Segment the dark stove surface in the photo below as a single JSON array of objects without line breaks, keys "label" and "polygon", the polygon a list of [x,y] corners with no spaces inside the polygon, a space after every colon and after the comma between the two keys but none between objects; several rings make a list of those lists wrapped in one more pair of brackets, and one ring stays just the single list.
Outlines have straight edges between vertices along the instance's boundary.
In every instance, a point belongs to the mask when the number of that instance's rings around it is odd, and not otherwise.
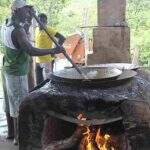
[{"label": "dark stove surface", "polygon": [[[138,104],[131,100],[139,100],[145,102],[149,101],[150,97],[150,82],[144,77],[139,74],[137,76],[133,77],[133,79],[127,82],[118,85],[113,87],[112,86],[105,88],[91,87],[73,86],[69,86],[64,84],[60,82],[55,83],[51,81],[46,84],[42,87],[36,90],[29,94],[20,106],[19,117],[19,124],[22,128],[19,128],[20,135],[19,136],[20,141],[19,145],[21,150],[27,150],[31,147],[36,147],[38,142],[40,147],[41,134],[43,130],[44,119],[44,115],[50,110],[70,116],[68,115],[73,112],[75,113],[80,112],[93,112],[93,104],[98,106],[97,110],[104,110],[103,107],[107,106],[107,110],[112,114],[109,110],[109,106],[113,106],[117,105],[123,102],[127,102],[129,103],[124,103],[123,108],[124,114],[121,116],[128,121],[132,120],[133,123],[141,125],[141,123],[145,123],[149,115],[146,115],[146,106],[142,103],[138,103],[140,107],[134,107]],[[138,108],[145,113],[139,113],[135,110]],[[101,111],[100,119],[104,113],[105,117],[106,112]],[[97,116],[96,112],[88,114],[90,115]]]},{"label": "dark stove surface", "polygon": [[[85,101],[90,102],[95,101],[99,101],[99,102],[103,101],[110,102],[118,102],[122,100],[129,99],[133,99],[138,96],[144,96],[143,92],[144,93],[149,90],[150,90],[150,83],[143,79],[138,76],[135,76],[133,79],[128,82],[124,83],[114,87],[110,85],[110,87],[108,86],[107,88],[95,87],[91,87],[73,86],[69,86],[65,84],[63,84],[60,80],[60,83],[56,82],[56,83],[51,81],[41,88],[35,91],[35,93],[42,92],[47,94],[50,96],[56,96],[61,98],[62,99],[73,99],[76,101]],[[141,91],[138,90],[140,89]]]}]

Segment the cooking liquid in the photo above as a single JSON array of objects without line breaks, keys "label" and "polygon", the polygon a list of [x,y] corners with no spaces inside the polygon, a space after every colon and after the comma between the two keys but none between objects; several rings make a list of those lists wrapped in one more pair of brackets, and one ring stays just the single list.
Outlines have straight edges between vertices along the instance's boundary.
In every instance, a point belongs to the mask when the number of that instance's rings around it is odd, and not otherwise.
[{"label": "cooking liquid", "polygon": [[115,77],[121,74],[121,71],[117,69],[113,68],[92,68],[88,67],[90,68],[86,67],[88,68],[80,68],[80,69],[82,73],[83,74],[81,74],[74,69],[75,68],[66,69],[60,72],[55,72],[55,75],[58,76],[63,77],[61,78],[77,79],[103,79],[108,78]]}]

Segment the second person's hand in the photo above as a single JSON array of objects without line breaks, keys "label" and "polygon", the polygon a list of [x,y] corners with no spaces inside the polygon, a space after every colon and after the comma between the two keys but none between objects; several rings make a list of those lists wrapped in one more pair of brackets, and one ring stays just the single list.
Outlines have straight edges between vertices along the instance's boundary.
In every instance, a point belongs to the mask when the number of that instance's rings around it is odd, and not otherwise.
[{"label": "second person's hand", "polygon": [[56,54],[63,53],[65,50],[63,46],[57,46],[51,50],[52,55],[53,54]]}]

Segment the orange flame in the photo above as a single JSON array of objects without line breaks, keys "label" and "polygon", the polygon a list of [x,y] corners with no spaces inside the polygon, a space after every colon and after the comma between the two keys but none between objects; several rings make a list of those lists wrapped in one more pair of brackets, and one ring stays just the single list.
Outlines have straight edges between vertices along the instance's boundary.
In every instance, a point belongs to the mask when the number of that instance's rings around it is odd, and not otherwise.
[{"label": "orange flame", "polygon": [[[96,135],[96,139],[95,139],[97,146],[99,149],[100,150],[108,150],[108,148],[107,148],[109,144],[110,139],[111,139],[110,135],[106,134],[103,136],[101,135],[100,130],[99,128],[98,131]],[[109,149],[114,150],[114,148],[112,147]]]},{"label": "orange flame", "polygon": [[[83,150],[114,150],[116,149],[112,146],[111,146],[110,142],[111,140],[111,136],[107,134],[103,135],[101,133],[99,128],[98,131],[96,133],[92,131],[89,127],[85,126],[86,130],[87,131],[83,133],[84,137],[83,138],[84,149],[80,149]],[[78,117],[78,119],[84,120],[88,119],[84,117],[83,116],[81,113]]]},{"label": "orange flame", "polygon": [[90,128],[89,127],[85,127],[87,128],[87,131],[84,133],[82,134],[85,135],[85,139],[86,145],[85,143],[86,150],[95,150],[94,147],[95,141],[94,143],[95,139],[94,141],[95,137],[95,134],[91,132]]},{"label": "orange flame", "polygon": [[97,132],[97,133],[90,132],[92,131],[88,128],[90,127],[87,127],[87,131],[83,134],[87,136],[85,138],[87,139],[84,141],[87,141],[83,144],[86,144],[86,149],[84,150],[115,150],[114,147],[110,146],[109,142],[111,138],[111,136],[107,134],[103,135],[101,135],[100,130],[99,128]]}]

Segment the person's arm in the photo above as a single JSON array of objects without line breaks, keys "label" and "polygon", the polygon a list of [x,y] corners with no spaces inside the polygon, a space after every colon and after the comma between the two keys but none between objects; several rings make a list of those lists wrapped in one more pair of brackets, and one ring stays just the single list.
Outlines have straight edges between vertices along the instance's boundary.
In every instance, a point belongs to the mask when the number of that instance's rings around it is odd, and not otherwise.
[{"label": "person's arm", "polygon": [[50,54],[56,54],[60,53],[64,50],[63,47],[58,47],[50,49],[41,49],[33,47],[30,43],[27,37],[27,35],[24,29],[15,29],[15,30],[12,35],[12,38],[16,38],[15,39],[19,45],[20,49],[25,50],[29,55],[34,56],[42,56]]},{"label": "person's arm", "polygon": [[58,32],[55,34],[55,36],[58,40],[59,45],[63,45],[63,43],[64,43],[66,39],[63,35]]}]

